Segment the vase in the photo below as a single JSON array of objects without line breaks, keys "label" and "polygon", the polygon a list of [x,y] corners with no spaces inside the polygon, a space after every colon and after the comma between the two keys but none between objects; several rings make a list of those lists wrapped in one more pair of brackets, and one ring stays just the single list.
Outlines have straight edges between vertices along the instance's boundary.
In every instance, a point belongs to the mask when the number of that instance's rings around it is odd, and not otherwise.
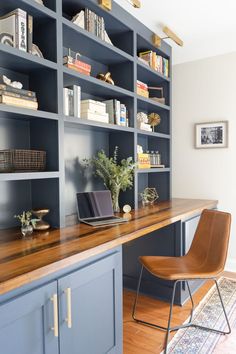
[{"label": "vase", "polygon": [[120,190],[120,186],[115,186],[112,190],[111,192],[112,196],[112,204],[114,213],[118,213],[120,212],[119,199]]},{"label": "vase", "polygon": [[33,226],[31,225],[22,225],[21,228],[21,232],[24,238],[25,237],[30,236],[33,232]]}]

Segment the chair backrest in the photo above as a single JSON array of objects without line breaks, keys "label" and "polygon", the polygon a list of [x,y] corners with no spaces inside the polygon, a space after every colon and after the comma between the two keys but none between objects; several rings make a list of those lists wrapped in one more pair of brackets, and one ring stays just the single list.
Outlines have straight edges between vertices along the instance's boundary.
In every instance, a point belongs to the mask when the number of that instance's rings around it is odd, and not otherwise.
[{"label": "chair backrest", "polygon": [[230,233],[231,220],[231,216],[229,213],[213,210],[204,210],[201,215],[197,229],[190,249],[188,255],[200,261],[201,265],[204,269],[206,271],[218,273],[223,271],[225,264],[228,250],[228,246]]}]

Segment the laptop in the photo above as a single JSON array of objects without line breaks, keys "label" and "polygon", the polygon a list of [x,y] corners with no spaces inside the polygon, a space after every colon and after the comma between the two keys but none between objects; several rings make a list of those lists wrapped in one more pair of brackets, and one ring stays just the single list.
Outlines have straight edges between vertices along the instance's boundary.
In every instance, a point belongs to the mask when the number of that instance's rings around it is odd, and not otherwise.
[{"label": "laptop", "polygon": [[79,221],[87,224],[93,226],[99,226],[117,224],[127,222],[127,219],[118,217],[115,216],[113,210],[112,205],[111,192],[108,190],[104,190],[102,191],[98,191],[77,193],[77,205],[78,217]]}]

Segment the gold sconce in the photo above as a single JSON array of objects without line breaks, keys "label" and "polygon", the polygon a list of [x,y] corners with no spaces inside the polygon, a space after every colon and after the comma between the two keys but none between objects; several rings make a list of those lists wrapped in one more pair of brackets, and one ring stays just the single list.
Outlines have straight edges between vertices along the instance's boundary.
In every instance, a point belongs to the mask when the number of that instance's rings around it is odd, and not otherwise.
[{"label": "gold sconce", "polygon": [[168,36],[162,38],[159,36],[155,34],[153,34],[152,41],[154,46],[158,47],[162,46],[161,45],[162,40],[167,39],[172,39],[177,45],[182,46],[183,46],[183,41],[172,31],[166,26],[165,26],[162,31]]},{"label": "gold sconce", "polygon": [[135,8],[140,8],[141,6],[141,1],[139,0],[126,0]]},{"label": "gold sconce", "polygon": [[105,10],[110,11],[111,11],[112,7],[112,0],[99,0],[98,2],[100,6],[104,8]]}]

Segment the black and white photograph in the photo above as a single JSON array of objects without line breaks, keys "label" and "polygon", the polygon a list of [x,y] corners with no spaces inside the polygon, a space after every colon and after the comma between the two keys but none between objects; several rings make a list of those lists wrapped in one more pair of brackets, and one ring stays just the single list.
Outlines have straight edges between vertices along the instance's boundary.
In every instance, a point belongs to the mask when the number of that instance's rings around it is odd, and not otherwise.
[{"label": "black and white photograph", "polygon": [[200,123],[195,125],[195,147],[198,148],[226,148],[228,145],[228,122],[226,121],[221,121],[219,122]]}]

